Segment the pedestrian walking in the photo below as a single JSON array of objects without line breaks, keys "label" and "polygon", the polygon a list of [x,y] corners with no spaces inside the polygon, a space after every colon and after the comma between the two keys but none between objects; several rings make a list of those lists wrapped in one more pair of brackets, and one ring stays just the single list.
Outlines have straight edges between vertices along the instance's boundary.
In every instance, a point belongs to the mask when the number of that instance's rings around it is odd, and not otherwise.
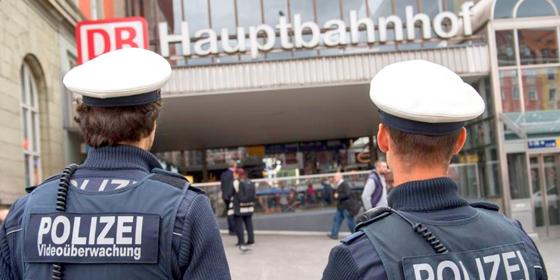
[{"label": "pedestrian walking", "polygon": [[171,68],[166,59],[148,49],[128,48],[107,53],[76,67],[66,74],[63,81],[67,89],[83,96],[77,107],[77,121],[89,150],[85,161],[80,165],[71,164],[61,173],[46,180],[30,193],[15,202],[5,222],[0,229],[0,279],[82,279],[230,279],[229,270],[217,224],[208,199],[201,191],[189,186],[183,175],[162,170],[158,159],[149,152],[154,140],[158,116],[161,109],[161,97],[160,90],[171,76]]},{"label": "pedestrian walking", "polygon": [[227,214],[228,208],[231,202],[232,198],[234,194],[234,186],[233,188],[234,176],[235,171],[237,168],[237,162],[234,160],[230,160],[228,164],[229,168],[220,174],[220,178],[222,197],[224,204],[224,209],[223,216],[227,218],[228,230],[229,235],[236,235],[235,222],[233,216]]},{"label": "pedestrian walking", "polygon": [[380,161],[375,162],[375,168],[369,175],[363,190],[361,197],[363,206],[366,211],[372,208],[380,206],[387,206],[387,193],[385,176],[388,170],[386,162]]},{"label": "pedestrian walking", "polygon": [[356,279],[547,279],[546,270],[540,254],[532,240],[524,231],[520,223],[501,214],[496,205],[489,203],[470,203],[459,196],[457,184],[446,175],[452,157],[460,152],[467,138],[465,122],[475,119],[485,111],[485,105],[480,95],[457,75],[445,67],[423,60],[414,60],[395,63],[384,68],[371,80],[370,97],[379,110],[381,122],[377,135],[378,148],[387,155],[388,163],[392,170],[395,188],[388,196],[388,207],[379,207],[366,213],[360,218],[356,233],[343,240],[342,244],[332,249],[323,276],[324,280],[339,279],[351,280]]},{"label": "pedestrian walking", "polygon": [[331,231],[327,236],[332,239],[338,239],[338,236],[342,222],[346,220],[349,231],[353,232],[356,225],[355,221],[354,216],[357,215],[361,207],[357,199],[355,199],[350,186],[343,178],[341,173],[339,172],[334,175],[333,180],[336,186],[336,190],[334,194],[334,197],[337,202],[337,210],[333,218],[333,225],[332,223]]},{"label": "pedestrian walking", "polygon": [[327,206],[330,206],[332,203],[332,197],[333,189],[328,179],[326,179],[321,182],[322,188],[322,194],[324,202]]},{"label": "pedestrian walking", "polygon": [[[247,178],[243,169],[239,168],[234,172],[234,182],[233,180],[234,191],[228,214],[234,218],[237,238],[237,245],[242,252],[248,250],[248,245],[253,245],[255,242],[252,218],[254,211],[254,204],[256,200],[256,189],[254,183]],[[247,241],[245,241],[244,227],[247,232]]]}]

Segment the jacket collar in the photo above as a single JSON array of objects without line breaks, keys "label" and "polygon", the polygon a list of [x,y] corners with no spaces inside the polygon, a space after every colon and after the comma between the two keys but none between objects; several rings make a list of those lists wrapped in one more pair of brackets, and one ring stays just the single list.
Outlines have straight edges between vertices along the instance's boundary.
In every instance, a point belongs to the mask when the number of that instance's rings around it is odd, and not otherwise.
[{"label": "jacket collar", "polygon": [[117,145],[115,146],[108,146],[89,150],[87,157],[81,167],[85,168],[104,169],[139,169],[148,172],[155,168],[161,168],[161,165],[156,157],[152,154],[144,150],[137,147],[126,145]]},{"label": "jacket collar", "polygon": [[433,211],[459,207],[468,205],[468,202],[458,195],[458,186],[453,180],[447,177],[432,178],[434,179],[407,182],[396,187],[388,196],[388,202],[389,206],[397,210],[410,211]]}]

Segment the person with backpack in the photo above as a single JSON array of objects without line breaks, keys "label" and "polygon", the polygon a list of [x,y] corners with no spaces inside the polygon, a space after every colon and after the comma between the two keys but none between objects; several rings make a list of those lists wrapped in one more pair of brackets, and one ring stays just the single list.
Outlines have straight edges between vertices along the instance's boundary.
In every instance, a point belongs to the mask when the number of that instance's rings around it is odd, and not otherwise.
[{"label": "person with backpack", "polygon": [[[255,243],[252,216],[254,212],[254,206],[256,199],[256,189],[254,183],[247,178],[243,169],[239,168],[234,172],[234,180],[233,184],[234,188],[233,198],[227,215],[233,215],[235,223],[235,227],[238,241],[236,245],[242,252],[249,250],[247,246]],[[245,242],[244,229],[243,224],[247,232],[247,242]]]},{"label": "person with backpack", "polygon": [[380,161],[375,162],[375,168],[370,174],[364,187],[361,197],[364,208],[365,211],[380,206],[387,206],[387,195],[386,184],[384,176],[388,170],[386,162]]}]

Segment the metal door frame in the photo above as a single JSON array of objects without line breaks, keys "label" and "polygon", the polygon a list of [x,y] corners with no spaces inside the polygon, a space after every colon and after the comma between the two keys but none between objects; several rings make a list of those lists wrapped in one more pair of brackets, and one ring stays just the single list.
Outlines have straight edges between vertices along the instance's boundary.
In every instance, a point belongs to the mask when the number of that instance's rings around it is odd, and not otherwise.
[{"label": "metal door frame", "polygon": [[[542,194],[541,201],[543,209],[543,218],[544,226],[540,227],[536,227],[536,218],[534,208],[534,200],[531,198],[532,205],[535,224],[535,229],[537,232],[544,231],[545,237],[552,237],[551,232],[551,228],[549,211],[548,198],[548,192],[546,184],[546,177],[544,167],[544,156],[560,156],[560,153],[556,152],[539,152],[537,153],[528,153],[528,166],[530,171],[531,167],[531,158],[536,158],[538,163],[538,173],[540,185],[539,188]],[[531,197],[533,194],[533,180],[529,177],[529,182],[531,190]],[[528,175],[531,176],[531,171]],[[540,228],[542,230],[536,230]]]}]

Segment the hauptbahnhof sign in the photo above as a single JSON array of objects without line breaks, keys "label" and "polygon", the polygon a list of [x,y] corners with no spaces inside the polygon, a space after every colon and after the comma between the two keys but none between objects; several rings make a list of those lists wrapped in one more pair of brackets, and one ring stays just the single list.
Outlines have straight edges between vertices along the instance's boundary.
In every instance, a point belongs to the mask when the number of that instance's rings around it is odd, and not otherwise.
[{"label": "hauptbahnhof sign", "polygon": [[[278,39],[283,49],[290,49],[313,48],[323,45],[329,47],[343,46],[361,43],[359,34],[365,30],[365,43],[369,44],[417,40],[428,40],[433,38],[434,34],[441,39],[447,39],[458,36],[462,30],[462,36],[472,36],[471,9],[474,5],[473,2],[467,2],[462,5],[459,15],[446,11],[439,13],[432,20],[427,14],[421,13],[414,14],[414,8],[410,6],[405,7],[405,21],[395,14],[378,18],[377,24],[370,18],[358,18],[356,11],[349,11],[349,27],[343,20],[337,19],[329,20],[321,26],[315,22],[310,21],[302,22],[300,14],[294,14],[291,24],[285,16],[279,18],[278,24],[274,26],[264,24],[248,27],[237,27],[235,39],[230,38],[231,33],[227,28],[221,29],[220,34],[212,29],[200,29],[191,34],[188,22],[181,22],[181,34],[169,34],[167,23],[159,23],[159,36],[161,55],[165,57],[170,57],[169,44],[181,44],[182,56],[204,56],[221,54],[249,53],[254,59],[262,52],[267,52],[276,48]],[[416,29],[419,25],[421,33],[421,38],[417,38]],[[388,32],[394,32],[393,39],[389,39]]]}]

